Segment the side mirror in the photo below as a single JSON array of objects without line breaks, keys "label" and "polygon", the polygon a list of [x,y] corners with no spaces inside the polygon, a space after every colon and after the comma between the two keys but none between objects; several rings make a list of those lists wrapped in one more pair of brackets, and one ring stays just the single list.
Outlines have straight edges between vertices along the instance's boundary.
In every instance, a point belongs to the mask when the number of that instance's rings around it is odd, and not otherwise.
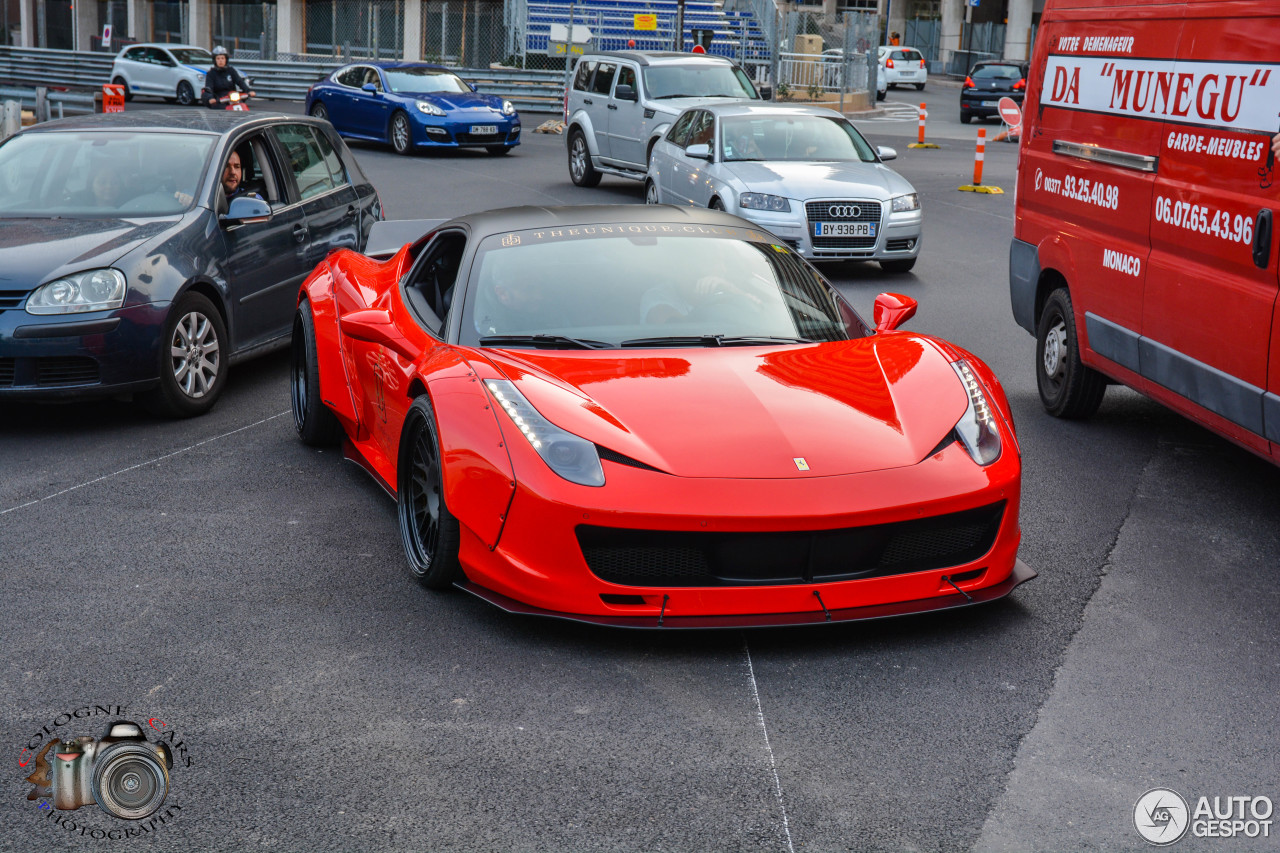
[{"label": "side mirror", "polygon": [[270,220],[272,216],[271,208],[266,202],[259,198],[239,197],[231,200],[227,213],[219,216],[219,221],[224,227],[233,225],[262,223]]},{"label": "side mirror", "polygon": [[896,159],[898,155],[896,149],[886,146],[877,146],[877,154],[882,161],[888,161]]},{"label": "side mirror", "polygon": [[772,86],[760,86],[756,88],[761,100],[768,101],[773,99],[773,90]]},{"label": "side mirror", "polygon": [[342,334],[349,338],[386,347],[410,361],[415,360],[420,354],[400,332],[394,324],[388,310],[366,309],[339,316],[339,326]]},{"label": "side mirror", "polygon": [[694,158],[708,161],[712,160],[710,148],[709,144],[694,144],[685,148],[684,153],[686,157]]},{"label": "side mirror", "polygon": [[876,298],[874,303],[873,316],[877,332],[885,332],[895,330],[917,313],[918,301],[904,295],[891,293],[881,293]]},{"label": "side mirror", "polygon": [[378,95],[378,88],[376,84],[372,83],[366,83],[360,88],[365,92],[371,95]]},{"label": "side mirror", "polygon": [[616,86],[614,96],[616,100],[637,101],[637,96],[633,86],[626,84],[620,84]]},{"label": "side mirror", "polygon": [[470,89],[470,91],[475,92],[479,91],[478,90],[477,86],[473,83],[469,82],[467,84]]}]

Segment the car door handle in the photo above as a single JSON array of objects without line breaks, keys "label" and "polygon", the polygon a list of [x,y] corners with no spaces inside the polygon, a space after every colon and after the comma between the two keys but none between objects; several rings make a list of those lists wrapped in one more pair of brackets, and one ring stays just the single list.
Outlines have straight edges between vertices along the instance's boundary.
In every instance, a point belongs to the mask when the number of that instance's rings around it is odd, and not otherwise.
[{"label": "car door handle", "polygon": [[583,101],[584,105],[593,105],[593,100],[589,99],[584,99]]},{"label": "car door handle", "polygon": [[303,225],[296,225],[292,231],[296,241],[300,243],[305,241],[308,231],[307,227]]},{"label": "car door handle", "polygon": [[1266,269],[1269,262],[1272,233],[1272,211],[1266,208],[1259,210],[1256,221],[1253,248],[1253,259],[1256,266],[1261,269]]},{"label": "car door handle", "polygon": [[349,205],[346,210],[345,218],[349,219],[355,217],[357,212],[355,205]]},{"label": "car door handle", "polygon": [[611,103],[611,104],[606,105],[609,110],[615,110],[615,112],[618,108],[617,105]]}]

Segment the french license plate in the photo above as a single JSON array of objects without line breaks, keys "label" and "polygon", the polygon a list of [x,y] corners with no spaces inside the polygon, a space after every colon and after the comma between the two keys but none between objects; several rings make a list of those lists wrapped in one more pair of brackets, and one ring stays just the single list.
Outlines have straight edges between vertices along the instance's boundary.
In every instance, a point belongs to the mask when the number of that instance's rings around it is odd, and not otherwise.
[{"label": "french license plate", "polygon": [[983,100],[980,104],[984,107],[994,107],[998,106],[998,101],[992,100]]},{"label": "french license plate", "polygon": [[497,134],[498,131],[497,126],[491,125],[476,125],[471,126],[470,133],[477,135],[492,135]]},{"label": "french license plate", "polygon": [[876,237],[876,224],[868,222],[844,223],[818,222],[814,224],[814,237]]}]

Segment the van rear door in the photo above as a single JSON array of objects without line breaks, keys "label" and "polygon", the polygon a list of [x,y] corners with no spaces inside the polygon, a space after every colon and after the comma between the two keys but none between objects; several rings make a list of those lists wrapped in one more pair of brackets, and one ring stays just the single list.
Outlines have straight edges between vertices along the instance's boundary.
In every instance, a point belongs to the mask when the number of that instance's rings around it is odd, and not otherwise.
[{"label": "van rear door", "polygon": [[1268,385],[1268,361],[1277,304],[1278,286],[1274,212],[1280,192],[1280,178],[1269,155],[1271,138],[1280,124],[1280,10],[1271,4],[1201,2],[1187,5],[1185,26],[1175,62],[1153,60],[1142,82],[1135,79],[1133,97],[1149,96],[1151,114],[1164,117],[1151,230],[1151,248],[1142,318],[1141,362],[1146,378],[1253,434],[1249,435],[1220,424],[1232,437],[1265,454],[1270,452],[1265,434],[1280,441],[1280,410],[1273,402],[1274,422],[1267,429],[1263,403]]}]

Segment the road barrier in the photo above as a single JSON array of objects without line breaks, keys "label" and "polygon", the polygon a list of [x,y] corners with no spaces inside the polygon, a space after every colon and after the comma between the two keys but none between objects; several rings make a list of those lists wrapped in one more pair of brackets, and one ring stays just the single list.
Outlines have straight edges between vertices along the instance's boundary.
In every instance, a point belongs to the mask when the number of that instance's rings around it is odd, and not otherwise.
[{"label": "road barrier", "polygon": [[18,103],[22,109],[28,109],[34,111],[37,121],[45,121],[71,115],[85,114],[94,112],[94,92],[51,91],[44,87],[0,87],[0,102],[11,100]]},{"label": "road barrier", "polygon": [[[8,47],[0,47],[0,81],[23,86],[61,87],[97,90],[104,84],[109,83],[114,54]],[[559,71],[539,71],[509,68],[453,68],[454,73],[473,83],[483,92],[510,100],[521,111],[560,113],[563,97],[563,73]],[[254,88],[260,98],[302,102],[311,86],[346,62],[236,60],[234,66],[244,75],[253,78]]]},{"label": "road barrier", "polygon": [[918,149],[931,148],[941,148],[936,144],[925,142],[927,113],[926,104],[922,102],[919,106],[918,142],[909,144],[908,148]]},{"label": "road barrier", "polygon": [[985,153],[986,131],[984,127],[977,130],[977,138],[975,158],[973,184],[960,186],[957,190],[989,194],[1003,194],[1003,188],[982,185],[982,181]]}]

